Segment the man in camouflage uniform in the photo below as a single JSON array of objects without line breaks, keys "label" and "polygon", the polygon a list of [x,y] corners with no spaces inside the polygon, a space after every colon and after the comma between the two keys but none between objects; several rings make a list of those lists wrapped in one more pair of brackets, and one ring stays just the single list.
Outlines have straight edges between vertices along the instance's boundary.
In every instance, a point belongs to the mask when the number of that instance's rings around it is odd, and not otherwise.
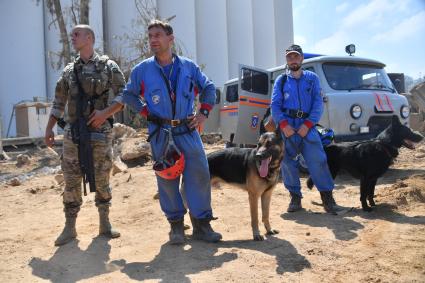
[{"label": "man in camouflage uniform", "polygon": [[[64,131],[63,150],[61,165],[65,181],[65,188],[63,196],[64,210],[66,219],[65,228],[55,242],[56,246],[63,245],[73,240],[77,235],[75,227],[76,218],[82,204],[81,187],[82,176],[78,158],[78,145],[73,143],[70,127],[77,119],[77,112],[79,92],[74,70],[76,70],[80,84],[87,96],[88,104],[81,111],[88,122],[91,144],[93,151],[96,190],[95,201],[99,214],[100,221],[99,234],[112,238],[120,237],[120,233],[112,229],[109,219],[109,207],[112,196],[109,181],[110,172],[112,167],[112,123],[108,118],[122,109],[122,105],[116,102],[125,85],[125,79],[117,64],[105,55],[101,56],[95,52],[93,47],[95,39],[94,33],[89,25],[77,25],[73,30],[71,36],[73,47],[80,54],[74,61],[66,66],[56,85],[55,96],[45,135],[45,142],[50,148],[54,142],[54,134],[52,130],[57,121],[63,114],[67,105],[67,110],[64,117],[66,124]],[[110,102],[113,94],[112,105]]]}]

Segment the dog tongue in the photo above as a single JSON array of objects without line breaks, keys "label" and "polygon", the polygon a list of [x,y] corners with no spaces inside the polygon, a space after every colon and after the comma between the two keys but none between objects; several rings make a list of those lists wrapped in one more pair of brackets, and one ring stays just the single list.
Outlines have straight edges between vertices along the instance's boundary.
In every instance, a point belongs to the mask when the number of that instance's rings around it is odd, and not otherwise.
[{"label": "dog tongue", "polygon": [[265,158],[267,159],[263,159],[261,162],[259,170],[259,173],[262,178],[266,177],[268,174],[268,170],[269,164],[271,160],[271,158]]}]

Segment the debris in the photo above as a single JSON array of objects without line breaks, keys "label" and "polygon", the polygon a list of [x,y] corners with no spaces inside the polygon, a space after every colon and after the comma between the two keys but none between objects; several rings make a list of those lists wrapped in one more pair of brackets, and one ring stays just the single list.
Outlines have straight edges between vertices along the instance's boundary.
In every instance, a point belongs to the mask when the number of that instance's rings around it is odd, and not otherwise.
[{"label": "debris", "polygon": [[112,174],[113,175],[114,175],[118,173],[125,172],[126,172],[128,168],[126,164],[122,162],[120,158],[118,157],[113,161]]},{"label": "debris", "polygon": [[63,183],[64,182],[64,178],[63,174],[56,174],[54,177],[54,178],[59,185]]},{"label": "debris", "polygon": [[425,158],[425,153],[419,153],[421,154],[417,154],[416,153],[415,158]]},{"label": "debris", "polygon": [[53,155],[58,156],[60,155],[52,148],[51,147],[47,147],[48,151],[52,153]]},{"label": "debris", "polygon": [[399,181],[397,181],[394,185],[393,183],[392,188],[396,189],[399,188],[404,188],[410,186],[407,183],[401,180]]},{"label": "debris", "polygon": [[136,131],[132,128],[123,124],[118,123],[114,123],[112,131],[113,132],[114,140],[121,138],[128,138],[136,136]]},{"label": "debris", "polygon": [[410,91],[410,94],[405,95],[408,99],[412,112],[410,116],[410,126],[412,129],[420,131],[421,133],[425,133],[425,82],[421,82],[413,87]]},{"label": "debris", "polygon": [[222,138],[221,134],[215,133],[209,133],[207,134],[202,134],[201,136],[203,143],[210,144],[214,144],[219,142],[223,139]]},{"label": "debris", "polygon": [[20,167],[22,166],[30,163],[30,157],[28,155],[24,154],[19,154],[19,156],[18,154],[16,158],[17,162],[16,164],[19,168]]},{"label": "debris", "polygon": [[13,186],[19,186],[21,185],[21,181],[17,178],[12,178],[14,179],[10,179],[7,183],[8,185]]},{"label": "debris", "polygon": [[123,141],[121,149],[121,160],[125,162],[134,159],[142,157],[147,158],[150,156],[150,144],[146,142],[144,142],[142,138],[130,138]]},{"label": "debris", "polygon": [[41,191],[40,190],[39,188],[32,188],[28,191],[30,191],[30,193],[35,194]]},{"label": "debris", "polygon": [[130,173],[129,176],[126,182],[128,182],[132,179],[132,175]]},{"label": "debris", "polygon": [[10,160],[10,157],[5,153],[7,152],[2,151],[4,152],[0,153],[0,160]]}]

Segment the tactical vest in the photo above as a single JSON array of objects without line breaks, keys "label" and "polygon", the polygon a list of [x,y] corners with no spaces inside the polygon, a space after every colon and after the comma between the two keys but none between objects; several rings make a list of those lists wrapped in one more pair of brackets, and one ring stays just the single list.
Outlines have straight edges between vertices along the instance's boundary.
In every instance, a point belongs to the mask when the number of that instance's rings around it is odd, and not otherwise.
[{"label": "tactical vest", "polygon": [[68,72],[68,103],[67,108],[68,122],[73,123],[76,118],[76,110],[79,92],[77,82],[75,77],[74,68],[77,68],[77,72],[79,76],[79,80],[82,88],[88,96],[89,105],[86,108],[84,114],[87,118],[93,110],[103,110],[109,106],[109,95],[111,71],[108,66],[109,57],[105,55],[102,55],[84,64],[78,59],[69,65]]}]

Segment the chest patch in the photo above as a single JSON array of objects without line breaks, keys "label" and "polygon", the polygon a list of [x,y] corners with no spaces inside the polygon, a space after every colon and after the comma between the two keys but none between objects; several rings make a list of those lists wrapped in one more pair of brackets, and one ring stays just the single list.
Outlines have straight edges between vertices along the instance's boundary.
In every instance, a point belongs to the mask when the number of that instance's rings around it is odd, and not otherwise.
[{"label": "chest patch", "polygon": [[155,105],[159,103],[160,101],[160,96],[158,95],[153,95],[152,98],[153,105],[154,103]]},{"label": "chest patch", "polygon": [[287,100],[289,98],[290,94],[287,92],[285,92],[284,95],[284,100]]}]

